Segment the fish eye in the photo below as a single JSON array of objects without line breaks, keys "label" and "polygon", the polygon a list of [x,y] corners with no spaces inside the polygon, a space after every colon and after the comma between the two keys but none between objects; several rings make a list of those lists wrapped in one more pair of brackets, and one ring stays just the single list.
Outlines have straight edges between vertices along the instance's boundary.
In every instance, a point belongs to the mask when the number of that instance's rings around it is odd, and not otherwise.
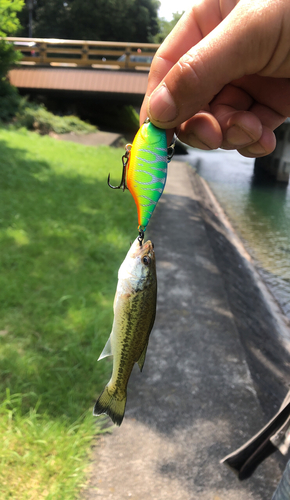
[{"label": "fish eye", "polygon": [[150,257],[146,256],[144,257],[143,258],[143,263],[147,266],[149,265],[151,261]]}]

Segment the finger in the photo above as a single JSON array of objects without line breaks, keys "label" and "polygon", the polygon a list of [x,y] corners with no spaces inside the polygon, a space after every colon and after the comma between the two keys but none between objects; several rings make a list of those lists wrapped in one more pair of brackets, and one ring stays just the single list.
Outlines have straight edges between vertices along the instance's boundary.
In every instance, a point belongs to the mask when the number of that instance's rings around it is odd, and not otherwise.
[{"label": "finger", "polygon": [[275,135],[271,130],[266,127],[263,127],[262,135],[258,142],[244,148],[238,149],[238,151],[241,155],[246,157],[253,158],[265,156],[273,152],[276,146],[276,139]]},{"label": "finger", "polygon": [[[157,51],[155,56],[152,62],[148,79],[148,85],[145,97],[140,112],[140,123],[143,123],[148,115],[147,107],[148,101],[150,95],[160,83],[170,70],[178,61],[189,50],[195,45],[221,22],[222,16],[219,4],[219,0],[205,0],[202,2],[193,2],[193,6],[191,10],[184,14]],[[231,4],[232,9],[235,5],[237,0],[228,0],[228,4]],[[230,9],[230,5],[228,5],[224,13],[226,15]]]},{"label": "finger", "polygon": [[184,14],[164,41],[156,53],[151,66],[148,83],[148,94],[150,94],[182,56],[211,32],[234,7],[239,0],[203,0],[202,2],[198,0],[192,0],[192,8]]},{"label": "finger", "polygon": [[221,146],[223,138],[221,128],[217,120],[208,112],[199,112],[189,120],[181,125],[178,137],[180,140],[190,146],[205,150],[217,149]]},{"label": "finger", "polygon": [[262,125],[274,130],[284,122],[286,118],[286,116],[284,116],[272,109],[267,106],[263,105],[259,103],[255,103],[250,107],[249,111],[250,111],[258,117],[262,124]]},{"label": "finger", "polygon": [[232,82],[231,85],[241,89],[252,97],[253,101],[268,107],[274,110],[282,116],[286,117],[290,115],[290,102],[289,98],[290,90],[290,78],[284,78],[262,77],[261,76],[252,74]]},{"label": "finger", "polygon": [[[267,37],[267,43],[265,43],[264,27],[257,32],[257,17],[254,4],[246,0],[239,2],[229,15],[212,31],[189,50],[171,69],[148,100],[147,112],[152,122],[165,128],[176,126],[188,119],[201,109],[229,82],[240,78],[244,75],[251,74],[261,71],[265,67],[275,48],[279,34],[279,30],[271,30],[271,37]],[[277,24],[274,18],[273,25]],[[261,42],[264,46],[261,51]]]},{"label": "finger", "polygon": [[245,111],[237,111],[229,108],[225,114],[224,109],[222,118],[218,120],[220,124],[223,134],[222,148],[227,149],[237,149],[249,145],[258,141],[262,135],[263,127],[260,121],[253,113]]},{"label": "finger", "polygon": [[213,101],[210,106],[211,111],[220,124],[224,137],[221,148],[230,149],[239,149],[253,143],[257,142],[262,134],[263,125],[273,130],[285,120],[284,116],[272,109],[257,102],[244,90],[233,85],[227,85]]},{"label": "finger", "polygon": [[[210,111],[218,120],[222,120],[224,114],[228,112],[228,109],[244,111],[250,111],[258,117],[262,124],[273,130],[286,120],[287,113],[287,101],[289,101],[290,87],[286,95],[284,92],[285,84],[277,79],[269,78],[262,82],[267,89],[267,95],[270,96],[266,105],[262,101],[266,102],[266,98],[264,99],[261,92],[259,93],[255,87],[252,76],[250,78],[252,82],[251,86],[244,80],[239,82],[244,88],[238,88],[236,81],[226,86],[210,104]],[[280,103],[281,94],[284,104]],[[271,98],[274,92],[276,99]],[[283,114],[278,111],[281,107]],[[272,87],[276,82],[276,88]]]}]

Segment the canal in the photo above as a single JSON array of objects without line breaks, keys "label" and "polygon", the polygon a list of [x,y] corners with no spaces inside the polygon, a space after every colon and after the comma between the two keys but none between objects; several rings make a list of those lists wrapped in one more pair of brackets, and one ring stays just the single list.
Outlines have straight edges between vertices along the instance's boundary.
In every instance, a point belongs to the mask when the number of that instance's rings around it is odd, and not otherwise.
[{"label": "canal", "polygon": [[197,170],[198,174],[206,180],[228,217],[247,250],[252,257],[257,268],[286,315],[290,320],[290,187],[275,182],[270,178],[261,177],[254,174],[254,160],[245,158],[234,151],[205,151],[189,149],[189,154],[185,156],[177,156],[176,159],[188,162],[193,167]]}]

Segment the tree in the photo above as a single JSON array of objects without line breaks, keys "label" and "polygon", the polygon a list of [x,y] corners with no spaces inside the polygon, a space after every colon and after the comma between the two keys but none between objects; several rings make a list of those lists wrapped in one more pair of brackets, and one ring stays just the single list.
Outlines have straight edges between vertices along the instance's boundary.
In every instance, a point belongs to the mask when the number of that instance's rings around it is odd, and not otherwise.
[{"label": "tree", "polygon": [[183,12],[180,13],[178,12],[174,13],[173,12],[173,17],[171,21],[166,21],[165,18],[160,18],[159,21],[159,30],[157,34],[155,35],[154,39],[155,43],[162,43],[163,41],[172,30],[179,20],[183,14]]},{"label": "tree", "polygon": [[[159,5],[158,0],[112,0],[34,0],[33,21],[33,33],[35,37],[89,40],[145,42],[151,42],[159,30],[157,13]],[[24,10],[20,17],[23,26],[27,22],[28,14]],[[19,33],[23,36],[28,36],[28,31],[26,27]]]},{"label": "tree", "polygon": [[0,36],[3,37],[8,36],[14,34],[20,25],[19,20],[17,16],[17,12],[20,12],[24,4],[24,0],[0,0]]},{"label": "tree", "polygon": [[[24,4],[24,0],[0,0],[0,36],[5,37],[14,34],[20,25],[19,18],[18,20],[17,14],[22,8]],[[18,56],[15,52],[12,45],[6,42],[2,38],[0,41],[0,84],[4,77],[5,78],[9,68],[12,64],[18,60]]]},{"label": "tree", "polygon": [[[0,41],[0,119],[8,119],[13,115],[16,110],[18,102],[18,94],[15,88],[9,85],[7,78],[7,73],[10,68],[19,58],[19,54],[14,51],[13,45],[6,42],[3,37]],[[0,36],[5,37],[14,34],[20,25],[17,14],[22,8],[24,3],[23,0],[0,0]]]}]

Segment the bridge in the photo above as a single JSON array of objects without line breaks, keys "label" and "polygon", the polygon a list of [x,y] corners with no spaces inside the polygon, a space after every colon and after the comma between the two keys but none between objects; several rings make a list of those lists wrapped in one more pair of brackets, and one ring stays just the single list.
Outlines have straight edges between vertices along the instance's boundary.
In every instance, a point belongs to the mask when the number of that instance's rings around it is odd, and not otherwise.
[{"label": "bridge", "polygon": [[[5,39],[13,45],[15,50],[21,51],[23,57],[16,67],[9,72],[9,78],[12,84],[17,87],[22,94],[55,94],[64,96],[88,98],[90,107],[93,99],[121,101],[139,106],[142,102],[147,86],[148,71],[153,57],[160,44],[153,44],[118,42],[90,41],[50,39],[9,37]],[[255,163],[255,171],[267,171],[280,182],[288,183],[290,172],[290,119],[276,131],[277,141],[276,150],[269,156],[257,159]]]},{"label": "bridge", "polygon": [[129,102],[133,104],[140,104],[146,91],[148,74],[151,62],[159,44],[134,43],[51,39],[9,37],[5,39],[13,45],[14,49],[22,53],[22,59],[9,73],[10,82],[19,89],[21,93],[39,93],[60,92],[84,94],[93,94],[104,98],[108,97]]}]

